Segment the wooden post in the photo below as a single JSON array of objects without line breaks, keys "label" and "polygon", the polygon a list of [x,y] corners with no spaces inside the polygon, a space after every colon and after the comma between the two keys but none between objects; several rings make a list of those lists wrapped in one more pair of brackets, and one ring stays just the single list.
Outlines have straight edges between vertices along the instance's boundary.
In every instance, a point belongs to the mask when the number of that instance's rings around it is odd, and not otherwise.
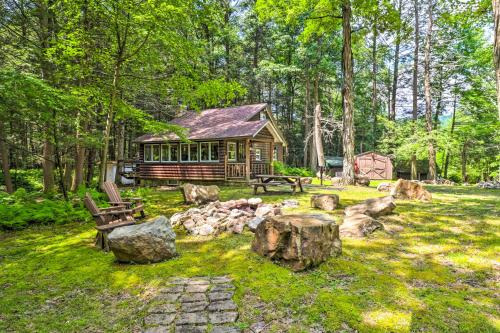
[{"label": "wooden post", "polygon": [[224,177],[225,181],[227,181],[228,165],[227,167],[228,161],[228,149],[227,145],[228,145],[227,141],[223,140],[225,141],[222,141],[223,145],[224,161]]},{"label": "wooden post", "polygon": [[248,183],[250,180],[250,141],[249,139],[245,139],[245,153],[246,171],[246,179]]},{"label": "wooden post", "polygon": [[270,174],[272,175],[274,174],[273,169],[274,153],[274,143],[272,140],[270,143]]}]

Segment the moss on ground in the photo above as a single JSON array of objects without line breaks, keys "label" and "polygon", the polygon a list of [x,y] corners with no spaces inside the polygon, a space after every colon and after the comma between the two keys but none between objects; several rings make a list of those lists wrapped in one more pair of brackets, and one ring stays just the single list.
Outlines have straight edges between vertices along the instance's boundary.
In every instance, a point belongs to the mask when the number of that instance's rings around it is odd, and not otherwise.
[{"label": "moss on ground", "polygon": [[[257,255],[249,249],[253,235],[247,231],[241,235],[223,235],[216,238],[189,236],[179,232],[177,244],[180,256],[170,261],[148,265],[124,265],[116,263],[112,254],[98,251],[93,245],[94,229],[91,223],[31,227],[23,231],[0,233],[0,332],[69,332],[92,331],[127,332],[138,331],[146,309],[145,305],[170,276],[228,275],[234,278],[237,287],[235,299],[240,308],[242,326],[247,327],[257,321],[265,321],[270,332],[307,332],[313,328],[325,331],[396,332],[499,332],[500,326],[498,291],[500,278],[498,258],[500,247],[500,191],[460,187],[430,186],[434,199],[432,203],[399,201],[394,215],[384,218],[387,231],[377,232],[365,240],[343,239],[343,256],[328,261],[314,270],[296,274]],[[169,215],[186,209],[178,192],[141,189],[139,193],[147,198],[147,212],[151,215]],[[314,188],[293,196],[301,202],[301,207],[289,211],[310,212],[309,197],[317,193],[338,193],[344,206],[375,196],[385,195],[372,188],[351,187],[343,191]],[[222,200],[252,196],[251,189],[244,187],[222,187]],[[291,197],[289,193],[260,195],[267,202],[278,202]],[[331,214],[340,222],[342,214],[340,209]]]}]

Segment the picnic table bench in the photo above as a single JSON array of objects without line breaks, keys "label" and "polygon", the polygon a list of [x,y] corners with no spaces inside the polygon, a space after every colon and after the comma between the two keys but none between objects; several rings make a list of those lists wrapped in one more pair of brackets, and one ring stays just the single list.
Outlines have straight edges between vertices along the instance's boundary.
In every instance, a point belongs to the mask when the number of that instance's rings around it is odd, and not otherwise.
[{"label": "picnic table bench", "polygon": [[292,194],[296,192],[297,186],[301,192],[304,192],[300,176],[275,175],[256,175],[258,182],[252,184],[254,189],[254,195],[256,195],[259,187],[263,188],[264,192],[267,192],[267,186],[276,186],[287,185],[291,186]]}]

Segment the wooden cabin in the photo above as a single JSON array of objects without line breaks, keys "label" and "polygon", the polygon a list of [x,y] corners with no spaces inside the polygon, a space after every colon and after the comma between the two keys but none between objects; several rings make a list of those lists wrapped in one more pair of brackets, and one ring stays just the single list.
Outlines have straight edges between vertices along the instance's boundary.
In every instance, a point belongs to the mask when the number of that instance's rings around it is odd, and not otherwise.
[{"label": "wooden cabin", "polygon": [[279,129],[268,105],[263,103],[235,107],[210,109],[199,112],[189,111],[184,112],[174,119],[170,123],[186,128],[189,142],[182,142],[176,134],[170,133],[162,135],[154,135],[148,134],[138,137],[135,141],[139,146],[139,160],[137,164],[137,174],[140,179],[153,179],[195,181],[235,181],[239,180],[248,181],[258,174],[273,174],[272,160],[283,161],[283,157],[286,150],[286,144],[283,134]]}]

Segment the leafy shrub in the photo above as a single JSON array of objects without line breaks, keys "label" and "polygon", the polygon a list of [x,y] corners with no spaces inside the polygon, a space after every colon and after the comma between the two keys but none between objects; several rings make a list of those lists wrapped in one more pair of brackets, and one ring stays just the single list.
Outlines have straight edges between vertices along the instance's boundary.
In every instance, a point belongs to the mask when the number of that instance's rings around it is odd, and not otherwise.
[{"label": "leafy shrub", "polygon": [[[43,188],[42,179],[42,171],[39,169],[29,169],[25,170],[17,169],[12,169],[10,170],[14,188],[24,188],[29,192],[38,191]],[[3,173],[0,173],[0,186],[4,184]]]},{"label": "leafy shrub", "polygon": [[314,173],[309,169],[305,168],[294,167],[288,166],[283,163],[278,161],[274,161],[273,163],[274,173],[276,174],[289,175],[305,177],[313,177]]},{"label": "leafy shrub", "polygon": [[37,192],[29,192],[22,188],[10,195],[3,192],[0,193],[0,229],[8,230],[21,229],[31,224],[62,224],[75,221],[85,221],[91,218],[84,207],[81,199],[78,194],[74,195],[69,202],[59,199],[50,199],[43,196]]}]

